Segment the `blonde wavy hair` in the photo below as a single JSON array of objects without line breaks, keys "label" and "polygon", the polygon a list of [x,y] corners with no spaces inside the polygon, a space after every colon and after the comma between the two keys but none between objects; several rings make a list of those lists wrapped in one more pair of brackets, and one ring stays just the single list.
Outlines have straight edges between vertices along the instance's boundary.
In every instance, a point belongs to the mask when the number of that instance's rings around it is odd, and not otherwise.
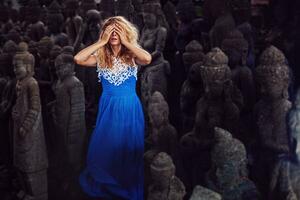
[{"label": "blonde wavy hair", "polygon": [[[134,25],[122,16],[115,16],[109,18],[104,21],[102,26],[102,30],[100,34],[100,38],[102,38],[104,32],[107,27],[112,24],[117,23],[121,26],[126,33],[126,39],[132,44],[139,46],[138,41],[139,33],[138,35],[138,30],[135,25]],[[96,57],[100,67],[106,67],[111,68],[112,66],[112,58],[113,52],[109,43],[109,41],[106,45],[96,51]],[[133,55],[122,43],[121,45],[121,50],[119,54],[121,61],[129,65],[134,66]]]}]

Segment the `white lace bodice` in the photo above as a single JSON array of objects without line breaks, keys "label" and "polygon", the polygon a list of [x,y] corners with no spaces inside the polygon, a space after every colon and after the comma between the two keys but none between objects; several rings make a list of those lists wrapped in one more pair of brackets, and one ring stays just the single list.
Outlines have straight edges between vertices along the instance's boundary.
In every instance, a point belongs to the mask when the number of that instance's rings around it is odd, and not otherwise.
[{"label": "white lace bodice", "polygon": [[99,66],[98,62],[97,65],[97,70],[99,81],[100,83],[101,81],[101,76],[107,80],[109,82],[117,86],[121,84],[130,77],[134,75],[137,81],[137,66],[131,66],[125,63],[121,62],[121,60],[116,58],[117,57],[113,57],[113,65],[112,69],[106,67],[104,68]]}]

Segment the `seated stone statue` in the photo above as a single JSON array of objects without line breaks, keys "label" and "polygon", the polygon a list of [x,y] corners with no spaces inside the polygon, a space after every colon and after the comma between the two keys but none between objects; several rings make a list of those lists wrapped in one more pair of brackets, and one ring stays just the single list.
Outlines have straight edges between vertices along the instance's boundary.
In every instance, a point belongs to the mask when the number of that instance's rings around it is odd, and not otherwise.
[{"label": "seated stone statue", "polygon": [[247,169],[247,156],[245,146],[238,140],[232,137],[230,133],[223,129],[215,127],[215,142],[211,152],[211,156],[212,166],[206,177],[207,181],[207,186],[214,191],[218,192],[222,195],[222,199],[227,200],[256,200],[260,199],[260,195],[253,182],[248,178]]},{"label": "seated stone statue", "polygon": [[210,167],[210,151],[213,141],[213,133],[215,125],[232,130],[237,134],[236,125],[239,120],[240,106],[242,105],[243,99],[238,89],[235,87],[230,78],[230,69],[227,64],[228,60],[227,56],[218,48],[215,48],[206,55],[205,63],[201,68],[201,75],[204,87],[204,95],[198,100],[196,109],[195,123],[192,130],[181,137],[180,142],[180,146],[182,151],[185,170],[189,173],[190,181],[191,185],[200,184],[204,182],[204,174]]},{"label": "seated stone statue", "polygon": [[12,111],[13,123],[13,164],[18,171],[21,183],[25,183],[22,188],[25,198],[31,198],[43,200],[48,200],[47,187],[47,172],[48,162],[45,141],[42,119],[39,89],[37,81],[33,78],[34,70],[34,56],[27,51],[28,47],[26,43],[22,42],[19,45],[19,50],[14,57],[13,64],[15,73],[17,80],[16,89],[17,99]]},{"label": "seated stone statue", "polygon": [[147,193],[147,200],[166,200],[170,199],[175,200],[183,200],[184,197],[186,193],[185,188],[183,184],[175,175],[175,171],[176,169],[173,163],[171,158],[167,153],[161,152],[155,156],[151,164],[150,169],[151,175],[153,182],[149,185]]},{"label": "seated stone statue", "polygon": [[157,91],[153,93],[149,102],[148,112],[150,124],[150,131],[149,135],[146,140],[149,146],[150,151],[162,152],[166,152],[171,156],[174,161],[178,155],[177,151],[178,149],[178,143],[177,132],[175,128],[170,124],[169,119],[169,107],[162,94]]}]

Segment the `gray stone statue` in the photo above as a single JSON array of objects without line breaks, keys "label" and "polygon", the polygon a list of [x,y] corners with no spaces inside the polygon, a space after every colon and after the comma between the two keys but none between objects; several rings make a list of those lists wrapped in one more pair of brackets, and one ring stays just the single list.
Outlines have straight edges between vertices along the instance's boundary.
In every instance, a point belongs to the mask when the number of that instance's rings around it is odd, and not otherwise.
[{"label": "gray stone statue", "polygon": [[169,62],[165,60],[163,56],[163,52],[165,45],[167,34],[167,29],[159,22],[157,17],[157,13],[161,11],[160,3],[155,1],[156,2],[144,2],[143,6],[143,10],[144,28],[142,29],[140,41],[141,46],[147,50],[148,52],[152,54],[152,62],[144,68],[144,69],[141,73],[141,98],[145,109],[147,110],[148,105],[148,101],[151,96],[153,92],[158,91],[162,94],[167,98],[167,77],[170,73],[170,66]]},{"label": "gray stone statue", "polygon": [[56,167],[61,173],[58,177],[61,181],[62,187],[67,194],[72,197],[76,196],[76,191],[75,187],[78,174],[83,160],[83,150],[86,140],[85,106],[84,91],[83,84],[75,77],[74,70],[74,60],[72,55],[61,53],[55,60],[55,66],[58,80],[54,88],[56,99],[55,101],[50,103],[48,106],[52,105],[52,110],[54,125],[56,130],[53,137],[55,141],[52,154],[56,155],[53,161]]},{"label": "gray stone statue", "polygon": [[260,198],[259,193],[254,184],[248,177],[247,168],[247,156],[245,146],[238,140],[232,137],[230,133],[223,129],[215,127],[215,142],[211,152],[211,156],[212,166],[210,170],[207,175],[208,187],[213,190],[221,194],[224,200],[257,200]]},{"label": "gray stone statue", "polygon": [[161,152],[155,156],[151,164],[150,169],[151,174],[153,182],[152,183],[148,188],[148,191],[147,200],[166,200],[170,199],[175,200],[183,200],[184,197],[186,193],[185,188],[183,184],[175,175],[175,171],[176,169],[171,158],[167,153]]},{"label": "gray stone statue", "polygon": [[74,70],[74,63],[72,55],[65,54],[61,54],[56,58],[55,62],[56,72],[59,79],[56,85],[55,90],[56,100],[54,106],[54,118],[57,134],[57,140],[63,142],[59,148],[61,150],[60,154],[64,154],[64,158],[67,163],[77,169],[79,168],[82,160],[82,153],[85,135],[86,131],[85,122],[85,106],[84,91],[83,84],[75,77]]},{"label": "gray stone statue", "polygon": [[[279,172],[286,169],[284,164],[290,153],[290,145],[289,147],[290,140],[287,131],[287,127],[286,120],[288,111],[291,107],[291,103],[288,99],[288,87],[290,80],[289,71],[284,54],[280,50],[273,46],[269,46],[261,55],[259,65],[256,69],[256,76],[261,93],[261,97],[259,101],[255,106],[254,111],[256,122],[257,131],[259,136],[258,140],[260,152],[258,159],[258,174],[260,186],[267,191],[269,199],[276,199],[275,196],[286,195],[285,191],[276,189],[283,183],[279,181],[280,176]],[[264,187],[268,185],[268,189]]]},{"label": "gray stone statue", "polygon": [[45,141],[42,119],[39,89],[37,81],[33,78],[34,70],[34,57],[27,51],[28,45],[22,41],[19,45],[19,50],[16,54],[13,61],[15,74],[16,74],[17,82],[16,87],[17,99],[12,111],[14,132],[13,137],[13,163],[18,171],[21,183],[24,183],[22,189],[24,191],[25,197],[24,198],[44,200],[48,199],[47,188],[47,172],[48,162]]},{"label": "gray stone statue", "polygon": [[150,99],[148,107],[148,112],[150,124],[151,129],[148,137],[146,140],[150,147],[151,151],[162,152],[166,152],[171,156],[174,161],[178,155],[177,151],[178,149],[178,143],[177,132],[175,128],[170,124],[169,119],[169,106],[160,92],[157,91],[153,93]]},{"label": "gray stone statue", "polygon": [[204,95],[198,100],[194,126],[192,130],[181,137],[180,142],[181,149],[183,153],[184,165],[186,171],[188,172],[191,185],[199,184],[203,184],[205,172],[210,168],[210,150],[212,146],[213,140],[214,127],[217,126],[231,130],[234,130],[237,135],[236,126],[239,120],[240,107],[243,101],[242,97],[238,89],[234,85],[231,80],[230,69],[227,64],[228,60],[227,56],[218,48],[215,48],[206,55],[205,63],[201,68],[201,75],[204,86]]},{"label": "gray stone statue", "polygon": [[48,7],[47,12],[48,10],[47,21],[47,26],[48,28],[47,33],[53,41],[54,43],[62,47],[68,45],[69,45],[69,40],[67,34],[66,35],[63,31],[62,33],[62,27],[64,26],[60,26],[64,23],[64,16],[62,13],[62,8],[59,3],[55,0],[53,0],[51,4]]},{"label": "gray stone statue", "polygon": [[194,125],[194,121],[196,112],[196,104],[199,99],[203,94],[204,92],[203,88],[203,84],[201,76],[201,67],[203,64],[205,55],[204,55],[202,46],[197,41],[193,40],[186,46],[186,50],[183,54],[183,59],[185,67],[188,73],[187,79],[184,82],[181,88],[180,97],[180,107],[182,114],[182,132],[185,133],[191,130]]}]

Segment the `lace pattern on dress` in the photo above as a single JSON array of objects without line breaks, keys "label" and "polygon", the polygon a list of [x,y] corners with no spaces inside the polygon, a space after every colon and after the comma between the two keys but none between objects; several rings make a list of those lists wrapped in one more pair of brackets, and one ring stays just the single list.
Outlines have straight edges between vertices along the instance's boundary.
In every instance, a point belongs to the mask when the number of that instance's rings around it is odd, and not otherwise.
[{"label": "lace pattern on dress", "polygon": [[97,65],[97,70],[99,82],[101,82],[101,76],[107,80],[109,82],[117,86],[124,82],[126,80],[133,75],[136,79],[137,81],[137,67],[135,66],[131,66],[125,63],[121,62],[121,60],[116,58],[117,57],[113,57],[113,65],[112,69],[105,67],[107,68],[103,68],[98,65],[98,62]]}]

